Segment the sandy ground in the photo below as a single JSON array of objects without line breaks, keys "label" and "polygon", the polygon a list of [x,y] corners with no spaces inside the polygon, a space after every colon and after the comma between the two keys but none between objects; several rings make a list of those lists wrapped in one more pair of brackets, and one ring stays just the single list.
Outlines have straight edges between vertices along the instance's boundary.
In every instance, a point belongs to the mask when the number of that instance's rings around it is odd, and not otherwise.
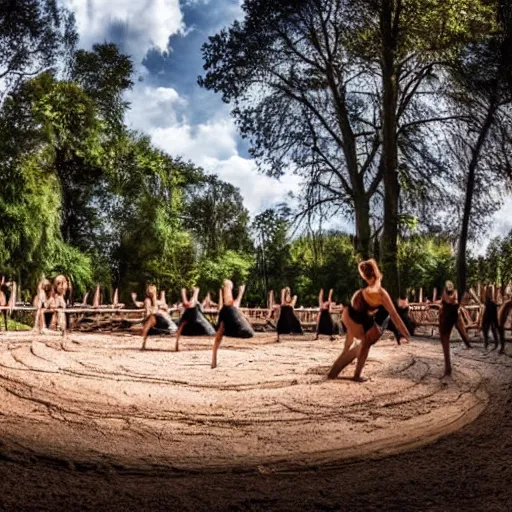
[{"label": "sandy ground", "polygon": [[465,503],[464,510],[512,510],[512,486],[506,480],[512,476],[512,359],[480,348],[465,350],[454,343],[454,379],[441,379],[443,365],[439,341],[416,340],[401,347],[385,339],[371,351],[364,383],[354,383],[343,376],[335,381],[325,380],[326,371],[342,349],[342,342],[312,341],[311,335],[274,344],[274,335],[262,334],[251,340],[225,340],[219,352],[219,368],[210,371],[211,339],[183,338],[180,353],[173,352],[173,338],[151,338],[146,351],[140,351],[140,338],[131,335],[73,334],[62,344],[59,337],[9,333],[0,339],[0,510],[448,510]]}]

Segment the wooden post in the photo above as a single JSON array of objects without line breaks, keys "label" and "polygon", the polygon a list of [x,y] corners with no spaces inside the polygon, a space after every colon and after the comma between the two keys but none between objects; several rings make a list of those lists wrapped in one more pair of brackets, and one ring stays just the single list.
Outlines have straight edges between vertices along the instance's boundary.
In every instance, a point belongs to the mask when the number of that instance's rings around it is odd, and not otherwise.
[{"label": "wooden post", "polygon": [[93,302],[92,306],[95,308],[96,308],[100,306],[100,288],[99,283],[96,288],[95,293],[93,298]]},{"label": "wooden post", "polygon": [[421,286],[419,293],[419,303],[423,303],[423,289]]},{"label": "wooden post", "polygon": [[437,298],[437,288],[434,288],[433,293],[433,302],[435,302]]}]

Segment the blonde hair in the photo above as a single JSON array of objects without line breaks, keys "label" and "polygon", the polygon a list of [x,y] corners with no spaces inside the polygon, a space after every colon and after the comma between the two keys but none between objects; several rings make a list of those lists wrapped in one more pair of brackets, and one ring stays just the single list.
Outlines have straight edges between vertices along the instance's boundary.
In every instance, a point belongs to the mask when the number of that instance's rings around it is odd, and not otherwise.
[{"label": "blonde hair", "polygon": [[382,275],[376,261],[372,258],[373,259],[366,260],[359,263],[358,268],[360,274],[363,279],[368,283],[373,279],[377,280],[381,280],[383,276]]}]

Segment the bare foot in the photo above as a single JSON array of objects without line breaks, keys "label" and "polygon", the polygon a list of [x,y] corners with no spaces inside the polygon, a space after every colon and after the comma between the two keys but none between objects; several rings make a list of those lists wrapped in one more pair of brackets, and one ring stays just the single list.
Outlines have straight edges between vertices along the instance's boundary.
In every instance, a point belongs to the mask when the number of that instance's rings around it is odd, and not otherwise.
[{"label": "bare foot", "polygon": [[354,382],[358,382],[360,383],[367,382],[369,379],[365,377],[361,376],[358,377],[354,376],[353,379]]}]

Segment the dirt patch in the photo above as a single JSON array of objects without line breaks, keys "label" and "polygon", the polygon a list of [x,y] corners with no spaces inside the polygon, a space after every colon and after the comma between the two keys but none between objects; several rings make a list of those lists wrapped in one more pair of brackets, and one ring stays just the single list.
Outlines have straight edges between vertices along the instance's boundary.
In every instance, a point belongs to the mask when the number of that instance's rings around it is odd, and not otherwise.
[{"label": "dirt patch", "polygon": [[35,337],[25,334],[3,338],[0,353],[0,434],[8,451],[91,468],[109,465],[120,471],[195,471],[265,467],[270,471],[286,470],[338,463],[342,460],[386,455],[419,446],[456,430],[475,419],[484,409],[489,399],[478,362],[457,368],[453,379],[441,381],[442,361],[439,345],[425,342],[399,347],[388,339],[372,349],[365,374],[370,380],[362,384],[349,380],[353,367],[335,381],[325,380],[325,373],[342,348],[341,342],[313,341],[308,337],[274,343],[274,335],[257,335],[253,340],[226,340],[221,349],[218,369],[210,370],[211,338],[184,338],[181,352],[174,352],[172,338],[152,338],[147,350],[141,352],[139,337],[83,334],[73,334],[63,342],[57,337]]}]

